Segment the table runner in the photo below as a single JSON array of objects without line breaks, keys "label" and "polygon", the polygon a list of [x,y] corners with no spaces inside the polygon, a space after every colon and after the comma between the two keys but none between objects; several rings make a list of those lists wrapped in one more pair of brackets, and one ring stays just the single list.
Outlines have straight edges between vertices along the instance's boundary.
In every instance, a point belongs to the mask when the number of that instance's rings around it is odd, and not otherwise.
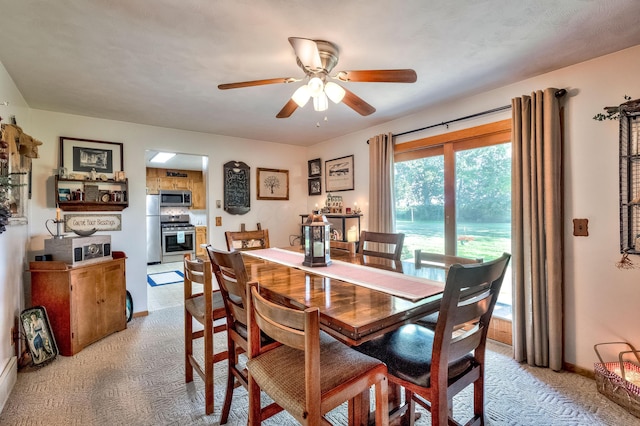
[{"label": "table runner", "polygon": [[444,288],[444,283],[427,279],[361,265],[357,265],[333,259],[330,265],[322,267],[308,267],[302,264],[304,257],[302,253],[276,248],[269,248],[242,252],[246,255],[266,260],[326,277],[340,280],[407,299],[414,302],[442,292]]}]

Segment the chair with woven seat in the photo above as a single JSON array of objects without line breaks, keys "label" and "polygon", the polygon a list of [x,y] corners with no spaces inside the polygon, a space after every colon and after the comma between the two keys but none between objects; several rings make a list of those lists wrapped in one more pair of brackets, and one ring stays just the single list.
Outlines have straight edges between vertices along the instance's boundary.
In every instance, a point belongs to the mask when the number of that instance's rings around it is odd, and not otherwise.
[{"label": "chair with woven seat", "polygon": [[[207,252],[211,262],[211,268],[219,286],[226,313],[228,363],[228,370],[226,392],[221,417],[221,424],[225,424],[228,419],[234,389],[238,383],[247,388],[248,382],[246,370],[239,362],[239,355],[248,351],[247,306],[247,290],[248,276],[240,251],[225,252],[207,245]],[[263,346],[275,345],[274,341],[265,336],[262,341]]]},{"label": "chair with woven seat", "polygon": [[[388,425],[388,391],[385,365],[376,359],[360,353],[323,332],[319,327],[320,316],[318,307],[308,308],[303,311],[276,304],[266,299],[260,294],[257,283],[251,283],[249,303],[249,358],[247,365],[249,376],[249,425],[259,425],[265,419],[284,409],[303,425],[330,424],[322,415],[348,400],[351,404],[365,392],[369,393],[370,386],[375,386],[376,411],[376,425]],[[262,350],[258,336],[263,332],[282,344],[278,347]],[[260,399],[262,389],[274,402],[262,408]]]},{"label": "chair with woven seat", "polygon": [[[194,369],[202,379],[205,385],[205,411],[207,415],[214,412],[214,364],[227,358],[227,352],[214,353],[214,346],[213,342],[214,334],[226,331],[226,324],[214,326],[214,321],[226,317],[225,309],[221,294],[217,287],[213,285],[211,270],[208,264],[196,259],[192,260],[190,254],[185,254],[183,259],[184,271],[184,316],[185,338],[185,379],[186,383],[192,382]],[[200,338],[204,338],[204,360],[202,366],[193,354],[193,341]],[[193,330],[193,318],[203,325],[204,329],[196,331]],[[202,290],[193,288],[195,283],[202,286]]]},{"label": "chair with woven seat", "polygon": [[366,231],[362,231],[358,247],[358,254],[366,256],[380,257],[400,261],[403,245],[405,235],[402,233],[386,233]]},{"label": "chair with woven seat", "polygon": [[[452,420],[452,397],[469,385],[474,383],[474,402],[473,417],[467,424],[484,425],[484,388],[485,352],[488,327],[506,270],[510,255],[506,253],[499,258],[485,263],[461,265],[453,264],[449,270],[441,303],[440,313],[435,331],[416,324],[407,324],[380,337],[360,345],[357,349],[386,363],[390,382],[405,388],[405,406],[398,413],[408,410],[409,417],[414,418],[415,402],[431,411],[432,425],[460,424]],[[457,325],[474,322],[473,328],[454,331]]]},{"label": "chair with woven seat", "polygon": [[245,250],[252,250],[268,248],[270,247],[268,229],[257,229],[259,230],[245,231],[226,231],[225,235],[228,251],[238,250],[242,251]]}]

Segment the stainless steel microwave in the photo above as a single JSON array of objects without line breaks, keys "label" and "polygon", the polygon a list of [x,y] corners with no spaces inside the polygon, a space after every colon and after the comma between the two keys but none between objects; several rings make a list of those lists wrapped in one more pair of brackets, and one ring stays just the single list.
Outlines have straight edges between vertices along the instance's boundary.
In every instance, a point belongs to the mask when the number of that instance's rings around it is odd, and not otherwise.
[{"label": "stainless steel microwave", "polygon": [[192,207],[192,195],[191,191],[187,190],[160,190],[159,194],[160,198],[160,206],[165,207]]}]

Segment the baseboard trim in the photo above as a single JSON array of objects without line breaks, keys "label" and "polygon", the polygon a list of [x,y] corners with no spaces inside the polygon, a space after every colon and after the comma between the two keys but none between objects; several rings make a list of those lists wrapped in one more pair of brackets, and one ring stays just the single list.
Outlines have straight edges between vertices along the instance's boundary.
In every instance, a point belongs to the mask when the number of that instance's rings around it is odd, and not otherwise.
[{"label": "baseboard trim", "polygon": [[17,380],[17,357],[13,355],[9,360],[3,370],[0,374],[0,412],[2,411]]},{"label": "baseboard trim", "polygon": [[147,311],[141,311],[137,312],[134,312],[132,316],[134,318],[148,316],[149,314],[149,312]]},{"label": "baseboard trim", "polygon": [[570,363],[564,362],[563,365],[564,370],[570,372],[592,379],[595,379],[595,374],[594,370],[590,370]]}]

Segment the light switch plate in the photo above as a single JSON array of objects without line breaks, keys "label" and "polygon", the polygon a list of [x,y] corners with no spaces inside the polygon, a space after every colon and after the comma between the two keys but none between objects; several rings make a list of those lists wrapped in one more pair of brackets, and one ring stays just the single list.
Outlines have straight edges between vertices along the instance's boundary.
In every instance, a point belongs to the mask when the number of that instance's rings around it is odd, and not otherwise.
[{"label": "light switch plate", "polygon": [[216,225],[217,226],[222,226],[222,218],[218,216],[219,217],[215,217]]}]

